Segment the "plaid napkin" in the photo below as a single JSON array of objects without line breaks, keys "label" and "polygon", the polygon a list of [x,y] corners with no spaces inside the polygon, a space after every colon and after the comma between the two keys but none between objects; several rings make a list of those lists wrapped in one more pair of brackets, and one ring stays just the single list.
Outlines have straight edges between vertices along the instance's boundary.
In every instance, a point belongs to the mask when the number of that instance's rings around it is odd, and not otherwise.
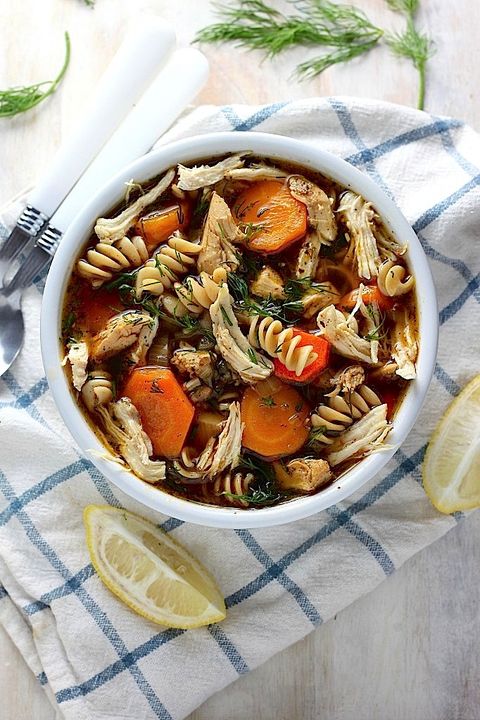
[{"label": "plaid napkin", "polygon": [[[441,516],[432,508],[421,487],[420,468],[428,436],[450,400],[478,369],[479,309],[480,137],[458,121],[380,102],[329,98],[254,107],[240,106],[200,107],[177,123],[160,142],[217,130],[255,130],[295,136],[341,156],[371,176],[396,201],[414,227],[431,262],[439,295],[441,332],[438,363],[428,400],[413,432],[382,473],[346,501],[304,521],[270,529],[227,531],[196,527],[150,512],[111,486],[77,450],[58,417],[44,377],[39,350],[39,315],[43,280],[26,292],[26,346],[11,370],[0,381],[0,619],[61,715],[74,720],[107,718],[183,718],[208,697],[303,636],[382,581],[412,555],[454,527],[461,516]],[[90,502],[124,506],[159,523],[195,553],[215,575],[226,597],[228,616],[224,623],[193,631],[165,630],[131,613],[100,582],[91,565],[84,540],[81,509]],[[4,224],[18,213],[12,206],[3,218]]]}]

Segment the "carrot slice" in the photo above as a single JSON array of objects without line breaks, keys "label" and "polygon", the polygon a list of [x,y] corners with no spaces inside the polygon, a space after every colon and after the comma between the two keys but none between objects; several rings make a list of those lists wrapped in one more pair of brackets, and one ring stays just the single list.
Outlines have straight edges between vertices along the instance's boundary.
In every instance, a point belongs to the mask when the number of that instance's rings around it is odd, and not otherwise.
[{"label": "carrot slice", "polygon": [[177,204],[161,210],[153,212],[146,216],[140,219],[135,228],[135,232],[142,235],[149,250],[156,248],[162,243],[167,241],[174,231],[186,229],[190,221],[191,211],[190,203],[182,201]]},{"label": "carrot slice", "polygon": [[75,301],[76,308],[72,311],[75,318],[75,327],[86,333],[96,334],[103,328],[110,318],[125,309],[119,299],[118,291],[111,291],[101,288],[97,290],[93,289],[90,284],[82,281],[78,283]]},{"label": "carrot slice", "polygon": [[[380,309],[387,311],[391,310],[394,305],[394,301],[390,298],[383,295],[375,283],[364,287],[362,294],[364,304],[377,303]],[[355,305],[358,299],[359,289],[355,287],[355,289],[343,296],[338,303],[339,306],[351,310]]]},{"label": "carrot slice", "polygon": [[241,403],[241,418],[245,425],[242,442],[243,446],[263,457],[271,460],[287,456],[299,450],[305,443],[309,435],[306,423],[310,409],[304,398],[292,387],[273,377],[261,382],[245,391]]},{"label": "carrot slice", "polygon": [[299,377],[294,370],[288,370],[284,364],[277,358],[274,359],[274,374],[281,379],[288,382],[303,384],[310,382],[320,374],[328,365],[331,347],[329,342],[324,338],[293,328],[293,332],[294,336],[300,336],[301,339],[297,347],[303,347],[309,345],[313,346],[313,352],[317,353],[317,358],[303,370]]},{"label": "carrot slice", "polygon": [[143,428],[151,440],[155,455],[169,458],[178,457],[182,449],[194,415],[194,408],[170,369],[158,367],[143,367],[134,369],[123,387],[123,395],[129,397],[140,414]]},{"label": "carrot slice", "polygon": [[235,221],[243,228],[247,235],[246,246],[253,251],[268,254],[278,253],[304,236],[307,229],[307,213],[306,206],[292,196],[286,183],[275,180],[266,180],[253,183],[236,198],[233,213]]}]

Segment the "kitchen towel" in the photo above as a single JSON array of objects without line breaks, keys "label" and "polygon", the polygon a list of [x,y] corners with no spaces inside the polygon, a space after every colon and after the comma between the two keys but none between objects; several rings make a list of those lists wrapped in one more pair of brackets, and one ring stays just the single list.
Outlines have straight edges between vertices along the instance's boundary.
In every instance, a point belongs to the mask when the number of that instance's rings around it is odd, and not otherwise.
[{"label": "kitchen towel", "polygon": [[[183,118],[161,139],[161,144],[196,134],[224,130],[268,132],[292,136],[339,155],[372,177],[399,205],[420,238],[432,268],[439,298],[441,332],[438,361],[428,399],[412,433],[383,471],[350,498],[306,520],[271,529],[230,531],[197,527],[151,513],[109,484],[88,460],[80,455],[58,416],[44,377],[39,348],[39,318],[43,279],[30,288],[25,296],[26,344],[18,360],[0,382],[0,619],[61,715],[72,720],[183,718],[212,694],[310,632],[360,596],[368,592],[415,553],[453,528],[462,516],[441,516],[431,505],[421,487],[421,464],[430,433],[451,399],[478,369],[479,306],[480,136],[459,121],[385,103],[347,98],[325,98],[259,107],[241,106],[199,107]],[[89,502],[122,506],[152,519],[188,547],[215,575],[226,598],[228,614],[224,623],[193,631],[165,630],[133,614],[102,585],[88,559],[81,512]],[[18,202],[2,216],[6,227],[18,213]]]}]

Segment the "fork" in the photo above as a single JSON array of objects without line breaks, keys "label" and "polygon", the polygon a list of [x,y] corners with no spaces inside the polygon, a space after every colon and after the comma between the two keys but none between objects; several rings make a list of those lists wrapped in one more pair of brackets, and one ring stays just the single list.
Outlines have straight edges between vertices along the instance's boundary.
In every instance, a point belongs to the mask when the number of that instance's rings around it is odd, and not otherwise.
[{"label": "fork", "polygon": [[[56,212],[14,276],[0,291],[0,376],[4,374],[20,352],[24,337],[24,323],[21,308],[22,292],[51,261],[65,230],[84,205],[108,179],[125,165],[144,154],[195,97],[205,83],[208,76],[208,62],[201,52],[192,48],[185,48],[175,52],[166,65],[100,153]],[[162,106],[158,98],[169,97],[168,106]]]}]

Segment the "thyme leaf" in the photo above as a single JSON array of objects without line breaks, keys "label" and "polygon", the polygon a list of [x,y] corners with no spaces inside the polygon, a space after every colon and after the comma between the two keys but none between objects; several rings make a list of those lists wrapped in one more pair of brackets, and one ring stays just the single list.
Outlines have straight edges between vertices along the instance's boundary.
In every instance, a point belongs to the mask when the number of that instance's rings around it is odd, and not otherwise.
[{"label": "thyme leaf", "polygon": [[17,86],[9,88],[5,90],[0,90],[0,117],[11,117],[29,110],[33,108],[55,92],[58,86],[61,82],[67,70],[70,61],[71,47],[69,32],[65,32],[65,54],[63,66],[55,79],[51,81],[45,81],[27,86]]}]

